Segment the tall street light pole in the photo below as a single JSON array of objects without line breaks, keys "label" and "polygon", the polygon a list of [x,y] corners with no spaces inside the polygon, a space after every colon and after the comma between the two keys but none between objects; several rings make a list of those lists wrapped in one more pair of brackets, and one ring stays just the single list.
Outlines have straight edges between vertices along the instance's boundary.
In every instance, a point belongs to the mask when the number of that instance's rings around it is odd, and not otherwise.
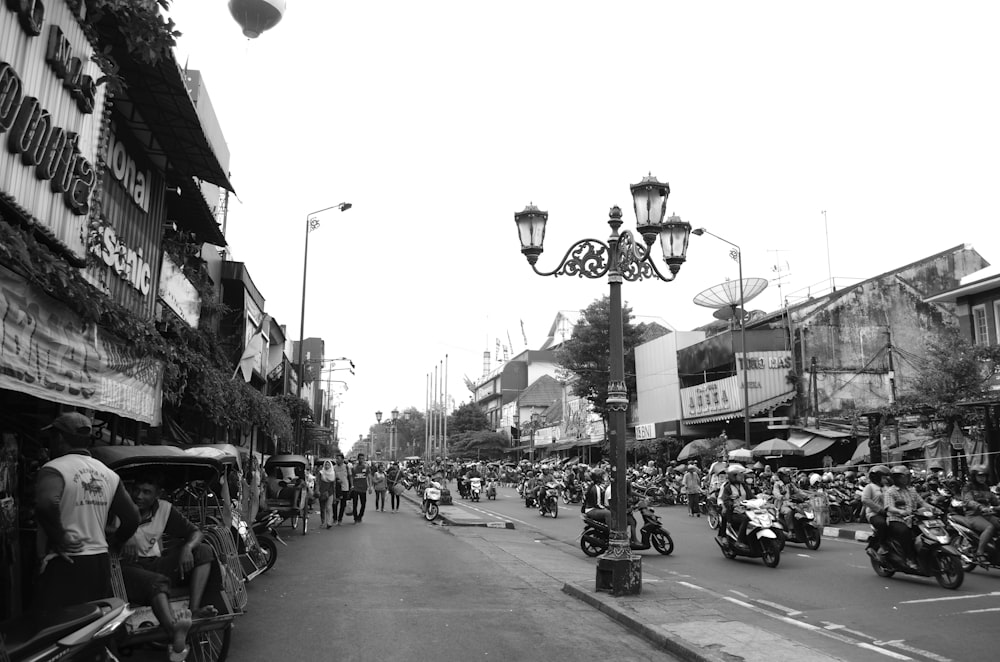
[{"label": "tall street light pole", "polygon": [[[319,220],[314,217],[315,215],[335,208],[345,211],[351,208],[352,204],[348,202],[343,202],[336,205],[311,212],[306,215],[305,239],[303,265],[303,280],[300,319],[300,334],[297,358],[298,377],[296,395],[297,399],[301,400],[302,385],[305,377],[305,369],[303,361],[304,327],[304,321],[306,301],[307,269],[309,237],[309,233],[319,226]],[[296,416],[296,424],[295,439],[297,450],[301,451],[303,447],[301,416]]]},{"label": "tall street light pole", "polygon": [[[623,319],[621,288],[623,280],[636,281],[646,279],[673,281],[685,259],[691,226],[675,215],[666,219],[666,208],[670,187],[650,175],[631,187],[637,222],[637,231],[642,237],[642,243],[637,242],[631,231],[618,232],[622,222],[622,210],[616,206],[610,209],[608,223],[612,231],[606,243],[596,239],[583,239],[571,246],[556,269],[547,272],[539,271],[535,264],[543,250],[544,232],[548,214],[532,204],[514,215],[521,243],[521,251],[537,274],[544,276],[569,275],[597,279],[607,275],[610,288],[610,366],[607,405],[611,426],[610,437],[614,458],[612,478],[612,522],[608,551],[598,559],[596,574],[596,590],[609,591],[615,596],[640,594],[642,583],[641,557],[632,552],[627,531],[626,416],[628,397],[624,368]],[[669,277],[660,272],[652,256],[652,245],[659,236],[664,260],[669,268]]]},{"label": "tall street light pole", "polygon": [[703,228],[693,229],[692,234],[699,236],[707,234],[735,248],[730,254],[738,263],[739,289],[739,309],[743,370],[743,406],[744,428],[744,442],[749,447],[750,443],[749,393],[748,376],[747,353],[745,329],[747,314],[745,308],[744,283],[742,268],[742,252],[740,247],[736,244]]}]

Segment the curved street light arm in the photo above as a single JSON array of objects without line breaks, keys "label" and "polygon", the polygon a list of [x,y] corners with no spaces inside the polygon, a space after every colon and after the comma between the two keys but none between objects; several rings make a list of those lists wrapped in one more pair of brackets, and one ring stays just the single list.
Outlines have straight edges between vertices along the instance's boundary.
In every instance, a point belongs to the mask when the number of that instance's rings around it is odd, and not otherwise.
[{"label": "curved street light arm", "polygon": [[596,279],[605,276],[612,265],[611,250],[608,244],[596,239],[589,238],[578,241],[569,248],[556,269],[546,272],[540,271],[535,264],[531,264],[532,268],[538,275],[547,276],[558,276],[563,275],[592,278]]}]

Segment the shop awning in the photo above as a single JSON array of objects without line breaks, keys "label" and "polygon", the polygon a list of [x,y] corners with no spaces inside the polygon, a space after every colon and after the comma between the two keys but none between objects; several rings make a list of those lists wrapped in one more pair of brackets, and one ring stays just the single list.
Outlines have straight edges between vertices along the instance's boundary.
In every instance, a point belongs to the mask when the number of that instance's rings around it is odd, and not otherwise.
[{"label": "shop awning", "polygon": [[188,180],[176,193],[168,191],[166,195],[167,211],[167,220],[177,223],[179,227],[193,232],[203,241],[221,247],[227,244],[208,201],[204,197],[194,180]]},{"label": "shop awning", "polygon": [[811,456],[819,454],[825,451],[837,441],[834,439],[830,439],[818,436],[815,436],[800,447],[806,456]]},{"label": "shop awning", "polygon": [[762,412],[767,411],[792,400],[796,396],[796,391],[792,390],[783,394],[768,399],[762,402],[756,403],[752,403],[749,408],[749,412],[751,416]]},{"label": "shop awning", "polygon": [[[750,405],[749,412],[751,416],[770,410],[795,398],[796,392],[793,390],[788,392]],[[727,420],[743,419],[743,410],[736,411],[689,419],[687,418],[683,419],[683,423],[688,426],[697,425]]]}]

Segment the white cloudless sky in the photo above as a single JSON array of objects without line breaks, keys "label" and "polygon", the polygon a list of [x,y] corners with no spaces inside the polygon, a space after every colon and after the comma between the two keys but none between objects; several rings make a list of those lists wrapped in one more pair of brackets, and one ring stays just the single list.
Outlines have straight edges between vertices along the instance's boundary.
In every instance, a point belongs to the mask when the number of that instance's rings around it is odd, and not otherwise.
[{"label": "white cloudless sky", "polygon": [[[512,214],[532,201],[550,214],[541,268],[552,269],[574,240],[608,236],[607,210],[616,203],[625,211],[626,227],[634,227],[629,186],[650,172],[672,186],[668,211],[742,246],[744,277],[774,278],[776,264],[786,269],[781,294],[799,296],[828,288],[831,272],[839,285],[873,276],[959,244],[970,243],[989,261],[1000,259],[997,202],[1000,173],[1000,90],[998,84],[1000,2],[660,2],[516,1],[506,3],[289,0],[282,23],[253,41],[243,37],[224,0],[173,0],[170,14],[179,28],[178,61],[202,72],[231,153],[230,169],[239,200],[231,201],[227,232],[233,258],[243,262],[266,299],[266,309],[298,339],[306,214],[348,200],[352,210],[326,212],[310,237],[305,335],[325,338],[328,356],[352,357],[358,374],[335,373],[350,383],[338,411],[344,450],[374,423],[374,411],[425,405],[426,376],[448,355],[450,393],[460,403],[469,399],[461,377],[482,375],[482,351],[495,349],[495,338],[523,350],[522,319],[530,349],[540,346],[558,310],[577,311],[607,292],[606,280],[536,277],[520,253]],[[691,303],[697,292],[738,275],[727,245],[706,235],[693,238],[677,281],[626,283],[622,294],[637,316],[662,319],[681,331],[711,322],[711,311]],[[782,302],[774,283],[747,308],[773,310]]]}]

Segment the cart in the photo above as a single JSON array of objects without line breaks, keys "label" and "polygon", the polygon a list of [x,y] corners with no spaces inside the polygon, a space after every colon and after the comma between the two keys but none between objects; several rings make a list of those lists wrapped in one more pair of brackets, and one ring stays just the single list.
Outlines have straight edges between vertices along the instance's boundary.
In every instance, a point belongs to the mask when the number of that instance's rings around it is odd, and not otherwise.
[{"label": "cart", "polygon": [[[205,540],[213,549],[215,556],[202,604],[215,606],[218,615],[195,620],[188,635],[189,660],[193,662],[222,662],[227,657],[234,618],[246,611],[247,601],[243,568],[239,560],[231,529],[224,521],[232,517],[231,504],[226,497],[225,466],[220,459],[189,454],[173,446],[109,446],[92,448],[93,456],[118,473],[127,487],[138,473],[154,469],[164,476],[164,499],[202,530]],[[135,610],[127,622],[119,650],[127,656],[131,651],[150,645],[161,645],[166,642],[167,634],[160,626],[150,607],[134,605]],[[128,600],[118,555],[112,554],[112,579],[116,597]],[[188,591],[185,586],[170,589],[171,611],[186,607],[188,602]],[[183,542],[164,539],[164,547]]]},{"label": "cart", "polygon": [[267,495],[266,499],[267,507],[277,511],[282,517],[282,523],[288,521],[294,529],[301,523],[302,536],[308,534],[309,496],[305,478],[308,462],[304,455],[275,455],[268,458],[264,464]]}]

